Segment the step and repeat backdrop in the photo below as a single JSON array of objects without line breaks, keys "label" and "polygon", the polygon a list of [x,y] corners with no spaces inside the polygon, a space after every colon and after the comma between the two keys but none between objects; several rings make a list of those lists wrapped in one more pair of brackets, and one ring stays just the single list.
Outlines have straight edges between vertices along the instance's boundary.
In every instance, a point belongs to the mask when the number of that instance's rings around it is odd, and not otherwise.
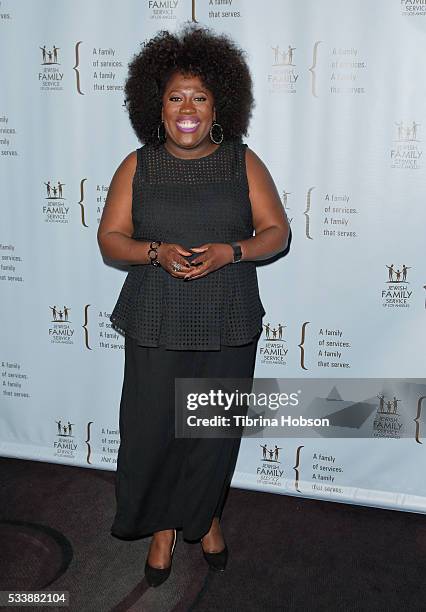
[{"label": "step and repeat backdrop", "polygon": [[[174,30],[189,20],[229,34],[246,50],[253,77],[256,103],[247,143],[266,163],[276,183],[293,230],[289,255],[257,267],[261,296],[266,313],[258,350],[255,377],[320,381],[317,399],[333,426],[305,437],[275,437],[261,427],[243,439],[233,486],[265,491],[426,513],[425,395],[426,297],[425,235],[426,162],[423,157],[426,128],[426,76],[422,66],[426,47],[426,2],[407,0],[346,1],[246,0],[66,0],[54,3],[47,0],[0,0],[0,175],[1,187],[0,258],[1,378],[0,455],[114,470],[119,443],[118,419],[124,360],[124,341],[108,320],[127,271],[104,264],[95,237],[112,176],[123,157],[140,146],[129,124],[122,91],[129,61],[158,30]],[[377,388],[351,396],[342,379],[380,379]]]}]

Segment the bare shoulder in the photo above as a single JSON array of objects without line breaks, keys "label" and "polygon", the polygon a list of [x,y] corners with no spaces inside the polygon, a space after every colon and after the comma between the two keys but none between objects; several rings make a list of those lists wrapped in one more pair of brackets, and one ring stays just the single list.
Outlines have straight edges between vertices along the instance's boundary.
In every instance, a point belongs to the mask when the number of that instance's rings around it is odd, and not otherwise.
[{"label": "bare shoulder", "polygon": [[114,178],[121,179],[125,180],[133,176],[136,170],[137,162],[137,151],[132,151],[124,158],[115,171]]},{"label": "bare shoulder", "polygon": [[133,179],[137,164],[137,155],[136,151],[131,151],[122,161],[117,168],[111,181],[109,188],[98,231],[98,237],[113,231],[118,231],[130,237],[133,231],[132,219],[131,215],[132,199]]},{"label": "bare shoulder", "polygon": [[248,146],[246,149],[246,167],[247,175],[249,182],[272,180],[270,173],[266,165],[258,155],[251,149]]},{"label": "bare shoulder", "polygon": [[136,151],[132,151],[124,158],[116,169],[112,178],[111,181],[108,192],[111,200],[112,195],[124,192],[129,192],[132,187],[133,178],[136,170],[137,162],[137,155]]},{"label": "bare shoulder", "polygon": [[137,159],[137,151],[133,150],[124,158],[121,164],[122,165],[127,167],[128,165],[132,169],[136,167]]},{"label": "bare shoulder", "polygon": [[263,166],[264,166],[264,164],[260,157],[249,147],[247,145],[246,150],[246,164],[252,167]]}]

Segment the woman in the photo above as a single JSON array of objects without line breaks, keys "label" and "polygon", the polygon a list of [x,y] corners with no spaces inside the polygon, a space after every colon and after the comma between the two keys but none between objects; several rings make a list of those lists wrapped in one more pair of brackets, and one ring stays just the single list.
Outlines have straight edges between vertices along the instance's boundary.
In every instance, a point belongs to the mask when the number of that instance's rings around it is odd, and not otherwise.
[{"label": "woman", "polygon": [[116,537],[131,539],[153,534],[145,567],[146,580],[155,587],[169,576],[177,529],[182,529],[185,540],[200,540],[204,557],[212,569],[223,571],[228,553],[219,522],[237,458],[240,439],[177,439],[174,435],[174,378],[220,377],[253,378],[257,344],[265,312],[259,297],[255,261],[266,259],[286,249],[289,227],[277,190],[263,162],[240,140],[247,132],[253,102],[251,77],[242,51],[229,38],[196,26],[186,26],[179,35],[161,32],[132,60],[125,88],[126,102],[133,128],[143,146],[126,157],[113,176],[98,233],[99,246],[104,257],[132,266],[110,319],[115,327],[125,334],[125,369],[120,411],[120,447],[118,456],[116,488],[117,510],[111,532]]}]

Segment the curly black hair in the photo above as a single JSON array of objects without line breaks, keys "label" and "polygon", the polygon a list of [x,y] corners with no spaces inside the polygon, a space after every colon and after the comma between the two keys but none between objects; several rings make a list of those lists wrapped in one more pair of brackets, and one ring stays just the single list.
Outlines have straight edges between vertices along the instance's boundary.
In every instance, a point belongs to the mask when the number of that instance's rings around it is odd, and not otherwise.
[{"label": "curly black hair", "polygon": [[157,130],[161,122],[162,97],[166,84],[175,70],[192,76],[198,76],[206,87],[212,92],[216,111],[216,121],[222,126],[225,139],[241,139],[247,132],[253,106],[252,81],[249,68],[245,59],[245,52],[234,43],[227,35],[214,33],[209,28],[186,24],[179,33],[161,31],[145,45],[141,52],[135,55],[129,64],[129,72],[124,88],[126,103],[131,124],[139,140],[146,144],[158,142]]}]

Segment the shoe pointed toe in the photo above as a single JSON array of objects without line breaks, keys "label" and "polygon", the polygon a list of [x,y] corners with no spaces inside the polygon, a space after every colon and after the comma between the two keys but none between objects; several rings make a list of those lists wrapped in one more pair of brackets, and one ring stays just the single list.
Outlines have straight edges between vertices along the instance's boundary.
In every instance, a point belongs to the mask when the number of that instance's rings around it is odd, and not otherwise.
[{"label": "shoe pointed toe", "polygon": [[155,587],[159,586],[168,579],[171,572],[171,565],[166,568],[157,568],[153,567],[146,562],[145,567],[145,576],[147,581],[150,586]]},{"label": "shoe pointed toe", "polygon": [[172,567],[172,560],[177,538],[177,533],[174,529],[174,538],[170,554],[170,565],[165,568],[157,568],[150,565],[147,559],[145,565],[145,577],[148,583],[151,587],[155,587],[159,586],[167,580],[170,575]]},{"label": "shoe pointed toe", "polygon": [[225,571],[227,563],[228,557],[228,549],[226,543],[223,550],[219,552],[210,553],[203,550],[203,554],[204,558],[209,566],[213,571],[221,572]]}]

